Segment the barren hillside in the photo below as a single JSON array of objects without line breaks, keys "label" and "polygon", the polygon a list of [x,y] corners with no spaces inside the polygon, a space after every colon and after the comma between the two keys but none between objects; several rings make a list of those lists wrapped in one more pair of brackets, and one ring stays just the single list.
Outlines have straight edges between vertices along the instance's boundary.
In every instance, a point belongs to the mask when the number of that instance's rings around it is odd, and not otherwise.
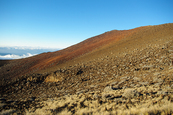
[{"label": "barren hillside", "polygon": [[[1,97],[0,100],[0,114],[8,114],[12,113],[25,114],[119,114],[173,114],[173,36],[173,24],[164,24],[162,25],[141,27],[129,30],[123,30],[119,31],[115,30],[90,38],[78,44],[57,52],[41,54],[30,58],[12,61],[0,68],[1,82],[2,84],[0,90]],[[8,79],[16,78],[17,75],[18,79],[10,80]],[[27,76],[23,74],[28,73]]]},{"label": "barren hillside", "polygon": [[37,72],[37,71],[52,67],[56,65],[58,65],[68,61],[85,54],[92,51],[97,48],[101,47],[108,44],[113,41],[117,41],[124,38],[123,37],[129,32],[125,31],[119,31],[116,30],[109,32],[93,37],[86,40],[82,42],[67,48],[59,51],[55,52],[44,53],[39,55],[23,59],[14,60],[2,67],[1,68],[3,69],[0,69],[0,81],[8,82],[11,80],[13,80],[22,75],[24,75],[30,73]]}]

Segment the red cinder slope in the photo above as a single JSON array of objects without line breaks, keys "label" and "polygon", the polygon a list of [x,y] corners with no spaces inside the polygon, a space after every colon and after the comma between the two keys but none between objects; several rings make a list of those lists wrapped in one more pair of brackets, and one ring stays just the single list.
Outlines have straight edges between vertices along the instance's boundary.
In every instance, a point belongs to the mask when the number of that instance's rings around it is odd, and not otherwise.
[{"label": "red cinder slope", "polygon": [[[103,33],[103,34],[90,38],[84,41],[72,46],[62,50],[54,52],[45,53],[31,57],[23,59],[14,60],[9,63],[5,65],[0,68],[0,81],[8,81],[16,78],[22,75],[27,74],[48,68],[68,61],[85,54],[98,49],[100,48],[104,48],[104,46],[108,46],[109,44],[113,44],[117,42],[126,38],[133,38],[134,35],[138,35],[136,33],[140,32],[149,28],[154,28],[155,26],[144,26],[146,27],[141,27],[129,30],[120,30],[122,31],[115,30]],[[162,31],[166,26],[166,28],[171,27],[173,26],[173,24],[164,24],[166,25],[156,26],[156,27],[155,31]]]}]

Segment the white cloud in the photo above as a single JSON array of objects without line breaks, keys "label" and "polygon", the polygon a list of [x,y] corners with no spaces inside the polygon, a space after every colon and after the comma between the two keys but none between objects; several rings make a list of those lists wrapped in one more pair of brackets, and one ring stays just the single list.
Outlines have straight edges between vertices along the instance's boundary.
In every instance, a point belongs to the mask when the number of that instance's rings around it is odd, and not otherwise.
[{"label": "white cloud", "polygon": [[52,50],[56,50],[63,49],[63,48],[49,47],[36,47],[32,46],[34,47],[30,46],[0,46],[0,48],[4,48],[13,49],[19,50],[17,49],[22,50],[28,50],[26,49],[33,50],[46,49]]},{"label": "white cloud", "polygon": [[3,55],[5,56],[0,55],[0,59],[17,59],[29,57],[36,55],[34,54],[27,53],[26,56],[24,53],[22,56],[13,54]]}]

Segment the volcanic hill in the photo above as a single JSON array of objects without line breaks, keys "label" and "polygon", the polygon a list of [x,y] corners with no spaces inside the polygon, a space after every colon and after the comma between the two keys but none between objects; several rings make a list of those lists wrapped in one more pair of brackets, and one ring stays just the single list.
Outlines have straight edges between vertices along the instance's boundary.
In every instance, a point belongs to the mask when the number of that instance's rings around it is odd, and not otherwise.
[{"label": "volcanic hill", "polygon": [[18,113],[19,114],[172,114],[173,112],[173,42],[173,23],[159,25],[139,27],[131,30],[113,30],[91,38],[65,49],[55,52],[44,53],[42,54],[27,58],[9,61],[1,61],[0,74],[0,86],[1,84],[0,92],[1,96],[0,101],[0,114]]}]

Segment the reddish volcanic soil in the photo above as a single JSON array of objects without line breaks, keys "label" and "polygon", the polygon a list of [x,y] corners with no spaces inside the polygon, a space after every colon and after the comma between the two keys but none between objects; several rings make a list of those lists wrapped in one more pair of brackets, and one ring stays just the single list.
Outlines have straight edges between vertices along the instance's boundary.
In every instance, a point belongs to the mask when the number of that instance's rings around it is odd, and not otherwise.
[{"label": "reddish volcanic soil", "polygon": [[141,114],[158,115],[169,115],[173,114],[173,23],[167,24],[153,26],[146,26],[128,30],[113,30],[88,39],[82,42],[62,50],[54,52],[45,53],[28,58],[9,61],[9,60],[0,61],[0,114],[30,114],[34,115],[45,114],[45,115],[52,114],[77,114],[119,114],[117,115],[132,114],[136,115]]},{"label": "reddish volcanic soil", "polygon": [[[118,52],[118,51],[113,48],[117,48],[120,51],[121,49],[124,50],[125,45],[126,46],[130,46],[128,44],[133,45],[129,47],[131,48],[132,47],[145,46],[144,42],[151,43],[152,45],[153,38],[162,38],[166,36],[171,36],[169,35],[173,33],[173,24],[163,24],[165,25],[151,26],[146,26],[133,29],[129,30],[120,30],[122,31],[115,30],[103,33],[103,34],[90,38],[82,42],[62,50],[55,52],[44,53],[42,54],[31,57],[28,58],[15,60],[10,62],[4,66],[1,67],[0,72],[0,81],[4,82],[13,80],[22,75],[40,71],[41,70],[49,69],[51,67],[56,67],[60,65],[65,64],[66,65],[68,61],[76,58],[82,56],[82,61],[88,60],[88,59],[97,57],[98,55],[102,55],[107,52],[112,50]],[[137,44],[136,40],[138,40]],[[124,51],[119,52],[121,53]],[[121,46],[119,45],[122,44]],[[107,50],[109,51],[104,51]]]}]

